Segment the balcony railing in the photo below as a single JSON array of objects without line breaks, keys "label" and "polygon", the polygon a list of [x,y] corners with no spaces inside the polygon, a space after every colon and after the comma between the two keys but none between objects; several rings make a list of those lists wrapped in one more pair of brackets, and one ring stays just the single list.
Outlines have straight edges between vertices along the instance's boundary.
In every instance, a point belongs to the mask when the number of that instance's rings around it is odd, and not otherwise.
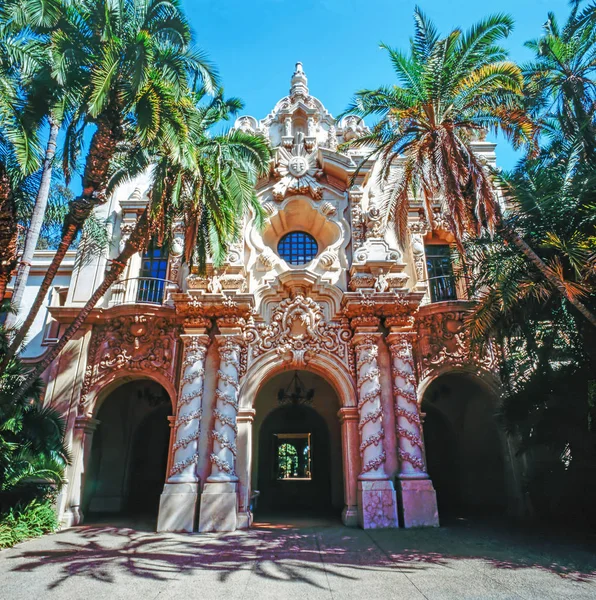
[{"label": "balcony railing", "polygon": [[111,289],[110,306],[114,306],[126,304],[143,304],[162,305],[166,299],[166,290],[177,287],[173,282],[163,279],[147,277],[138,277],[115,282]]}]

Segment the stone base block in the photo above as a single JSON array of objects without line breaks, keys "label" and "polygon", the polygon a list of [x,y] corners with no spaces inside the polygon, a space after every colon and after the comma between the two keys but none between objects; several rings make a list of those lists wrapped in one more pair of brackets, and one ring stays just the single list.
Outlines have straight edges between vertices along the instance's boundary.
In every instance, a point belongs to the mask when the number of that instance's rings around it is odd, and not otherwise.
[{"label": "stone base block", "polygon": [[398,480],[398,486],[401,502],[401,515],[404,528],[420,527],[439,527],[439,521],[436,494],[431,479],[425,479],[423,480]]},{"label": "stone base block", "polygon": [[83,516],[79,506],[72,506],[65,509],[61,517],[60,522],[60,528],[68,528],[76,526],[83,522]]},{"label": "stone base block", "polygon": [[356,506],[345,506],[342,512],[342,522],[345,526],[350,527],[358,527],[358,510]]},{"label": "stone base block", "polygon": [[220,482],[215,482],[211,483],[205,483],[201,497],[201,501],[199,519],[199,532],[220,532],[235,531],[238,527],[237,492],[237,483],[233,482],[228,483]]},{"label": "stone base block", "polygon": [[157,525],[157,532],[193,532],[196,528],[196,523],[199,501],[199,483],[165,483],[164,490],[161,495]]},{"label": "stone base block", "polygon": [[360,526],[365,529],[386,528],[396,528],[399,526],[397,514],[397,508],[396,493],[392,482],[388,480],[374,481],[365,481],[358,481],[358,521]]},{"label": "stone base block", "polygon": [[253,513],[250,511],[243,512],[239,512],[237,518],[237,529],[248,529],[252,526],[253,520]]}]

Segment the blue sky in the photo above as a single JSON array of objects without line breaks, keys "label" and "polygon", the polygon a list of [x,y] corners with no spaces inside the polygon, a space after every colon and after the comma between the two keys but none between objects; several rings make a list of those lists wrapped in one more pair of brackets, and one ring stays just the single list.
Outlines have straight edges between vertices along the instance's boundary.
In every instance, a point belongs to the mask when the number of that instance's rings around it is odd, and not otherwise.
[{"label": "blue sky", "polygon": [[[259,119],[266,116],[277,100],[288,93],[289,81],[296,61],[303,62],[311,93],[321,99],[334,116],[345,109],[355,90],[393,83],[391,67],[385,53],[378,48],[380,40],[394,47],[405,47],[413,29],[412,13],[415,5],[419,5],[433,20],[443,33],[456,26],[466,28],[486,15],[501,12],[512,15],[516,23],[515,29],[505,43],[515,60],[523,62],[532,56],[522,45],[527,40],[539,36],[548,11],[553,11],[563,19],[568,11],[568,0],[498,0],[494,2],[481,2],[476,0],[287,0],[181,0],[195,31],[197,45],[207,52],[220,71],[226,94],[241,97],[245,103],[245,112]],[[515,154],[503,141],[497,150],[500,167],[511,168],[516,160]]]}]

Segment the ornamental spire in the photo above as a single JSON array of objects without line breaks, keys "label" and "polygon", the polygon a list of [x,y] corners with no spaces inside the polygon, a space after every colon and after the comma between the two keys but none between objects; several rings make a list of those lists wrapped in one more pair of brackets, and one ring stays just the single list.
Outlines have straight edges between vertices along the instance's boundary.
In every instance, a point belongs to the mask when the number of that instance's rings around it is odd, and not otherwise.
[{"label": "ornamental spire", "polygon": [[307,97],[309,94],[307,83],[307,78],[303,70],[302,62],[297,62],[295,71],[291,79],[291,83],[290,96],[293,97],[298,96],[302,96]]}]

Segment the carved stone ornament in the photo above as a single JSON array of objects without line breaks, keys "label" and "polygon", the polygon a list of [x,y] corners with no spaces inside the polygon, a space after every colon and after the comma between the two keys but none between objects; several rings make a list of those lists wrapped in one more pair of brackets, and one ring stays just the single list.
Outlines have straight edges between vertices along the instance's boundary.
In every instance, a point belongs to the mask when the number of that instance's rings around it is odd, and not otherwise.
[{"label": "carved stone ornament", "polygon": [[421,315],[418,321],[418,354],[420,358],[418,362],[419,378],[423,379],[434,371],[445,366],[456,367],[475,367],[480,370],[489,371],[495,371],[497,367],[497,361],[494,353],[490,350],[483,355],[470,351],[470,344],[464,328],[464,320],[467,310],[448,310],[440,312],[433,312]]},{"label": "carved stone ornament", "polygon": [[159,372],[172,381],[174,377],[173,366],[178,328],[174,320],[163,318],[146,317],[142,315],[115,317],[109,323],[95,327],[90,344],[88,362],[80,405],[86,406],[88,399],[88,393],[94,384],[110,373],[120,370],[136,372]]},{"label": "carved stone ornament", "polygon": [[301,144],[295,144],[291,152],[283,147],[279,147],[277,155],[278,163],[275,173],[281,178],[275,185],[273,189],[273,198],[277,201],[282,201],[287,195],[296,194],[308,195],[315,199],[322,199],[323,189],[316,178],[323,172],[317,166],[316,152],[307,153]]},{"label": "carved stone ornament", "polygon": [[269,351],[277,352],[293,368],[303,368],[315,354],[331,354],[348,365],[350,372],[355,373],[354,361],[350,346],[351,333],[348,320],[326,321],[321,305],[310,298],[299,293],[280,302],[272,315],[270,324],[256,324],[248,330],[248,340],[250,344],[250,355],[252,360]]}]

